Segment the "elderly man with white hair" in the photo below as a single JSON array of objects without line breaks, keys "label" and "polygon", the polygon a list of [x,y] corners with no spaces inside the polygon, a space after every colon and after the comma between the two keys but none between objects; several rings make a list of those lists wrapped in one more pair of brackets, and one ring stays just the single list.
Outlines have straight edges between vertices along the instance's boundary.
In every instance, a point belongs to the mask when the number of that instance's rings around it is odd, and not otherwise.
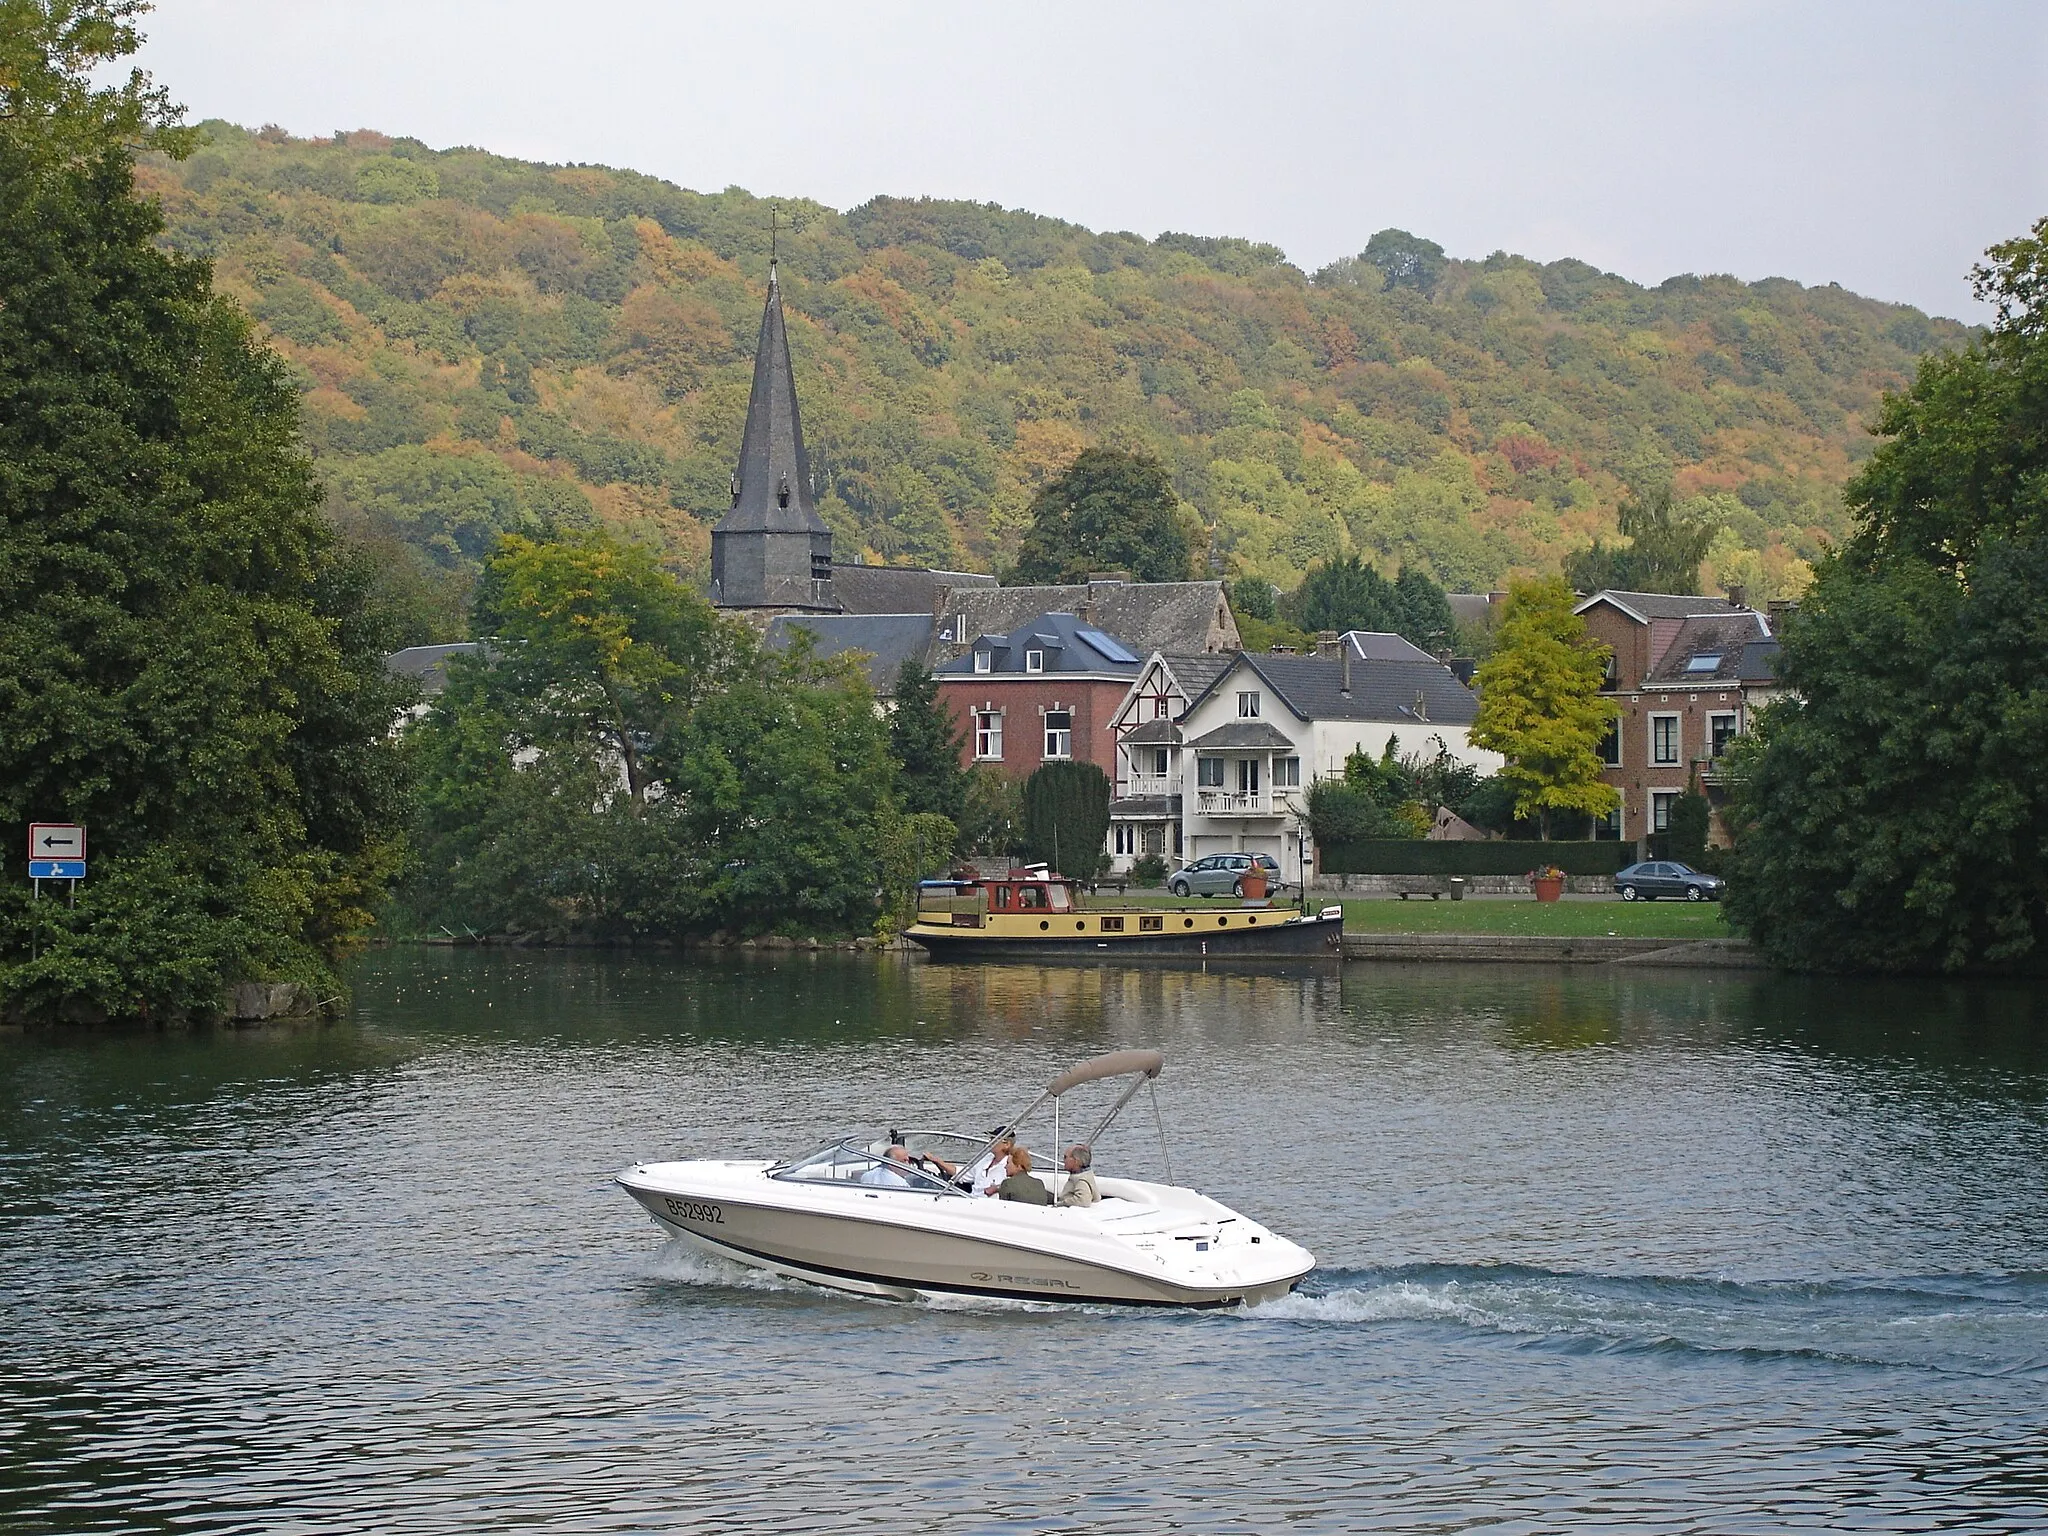
[{"label": "elderly man with white hair", "polygon": [[1087,1144],[1077,1143],[1065,1152],[1062,1163],[1066,1174],[1065,1186],[1055,1202],[1058,1206],[1085,1206],[1095,1204],[1101,1197],[1092,1170],[1092,1150]]}]

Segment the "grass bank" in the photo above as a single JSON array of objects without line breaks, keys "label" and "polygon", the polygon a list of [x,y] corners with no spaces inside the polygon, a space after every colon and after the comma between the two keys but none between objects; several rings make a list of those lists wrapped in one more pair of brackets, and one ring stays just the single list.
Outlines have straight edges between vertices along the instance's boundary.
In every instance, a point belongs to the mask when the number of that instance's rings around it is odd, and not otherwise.
[{"label": "grass bank", "polygon": [[1734,938],[1722,920],[1720,904],[1675,902],[1631,903],[1610,899],[1541,903],[1531,899],[1447,901],[1380,899],[1344,901],[1347,931],[1366,933],[1469,934],[1565,937],[1613,936],[1671,938],[1675,940]]}]

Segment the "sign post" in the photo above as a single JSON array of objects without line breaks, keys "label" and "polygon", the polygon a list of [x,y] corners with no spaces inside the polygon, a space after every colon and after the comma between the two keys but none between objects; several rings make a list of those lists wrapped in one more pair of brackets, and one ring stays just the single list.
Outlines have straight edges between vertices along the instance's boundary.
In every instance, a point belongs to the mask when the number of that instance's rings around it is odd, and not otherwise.
[{"label": "sign post", "polygon": [[32,823],[29,829],[29,873],[39,896],[41,879],[64,879],[75,883],[86,875],[86,828],[80,824]]}]

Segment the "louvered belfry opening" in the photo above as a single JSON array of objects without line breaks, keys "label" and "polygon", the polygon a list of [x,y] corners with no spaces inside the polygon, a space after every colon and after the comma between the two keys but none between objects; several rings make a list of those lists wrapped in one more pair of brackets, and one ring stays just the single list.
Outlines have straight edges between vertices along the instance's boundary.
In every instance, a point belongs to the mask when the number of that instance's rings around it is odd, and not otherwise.
[{"label": "louvered belfry opening", "polygon": [[838,611],[831,589],[832,533],[816,512],[808,458],[805,451],[776,268],[771,264],[740,457],[732,481],[732,503],[712,532],[712,598],[721,607]]}]

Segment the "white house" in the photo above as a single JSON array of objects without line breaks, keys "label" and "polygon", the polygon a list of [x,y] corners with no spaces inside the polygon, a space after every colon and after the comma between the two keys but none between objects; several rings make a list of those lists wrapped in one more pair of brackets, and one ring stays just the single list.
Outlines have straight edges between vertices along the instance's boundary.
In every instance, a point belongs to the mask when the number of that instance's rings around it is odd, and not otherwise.
[{"label": "white house", "polygon": [[1238,653],[1227,656],[1173,657],[1154,653],[1114,718],[1119,760],[1111,809],[1111,859],[1121,869],[1148,852],[1173,860],[1226,851],[1265,852],[1277,859],[1288,882],[1299,881],[1314,858],[1306,821],[1306,788],[1318,777],[1341,776],[1346,758],[1359,749],[1377,758],[1394,737],[1402,751],[1415,751],[1438,739],[1452,755],[1490,774],[1504,761],[1468,741],[1478,698],[1449,667],[1397,636],[1352,631],[1312,655]]}]

